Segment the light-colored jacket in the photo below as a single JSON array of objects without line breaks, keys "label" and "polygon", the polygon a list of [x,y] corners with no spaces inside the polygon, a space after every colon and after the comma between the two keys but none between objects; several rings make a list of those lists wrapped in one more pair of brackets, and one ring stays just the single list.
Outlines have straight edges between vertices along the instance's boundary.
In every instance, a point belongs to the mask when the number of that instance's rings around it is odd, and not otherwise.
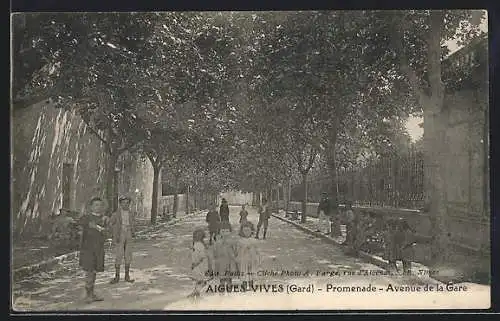
[{"label": "light-colored jacket", "polygon": [[[110,228],[112,234],[113,242],[118,243],[120,242],[121,235],[122,229],[122,216],[121,209],[119,209],[112,214],[109,223]],[[136,213],[129,210],[129,221],[130,229],[128,237],[133,237],[136,231]]]},{"label": "light-colored jacket", "polygon": [[191,270],[191,276],[194,280],[198,281],[202,281],[208,279],[208,273],[210,269],[211,264],[208,252],[204,244],[200,242],[196,242],[193,246],[191,256],[192,263]]}]

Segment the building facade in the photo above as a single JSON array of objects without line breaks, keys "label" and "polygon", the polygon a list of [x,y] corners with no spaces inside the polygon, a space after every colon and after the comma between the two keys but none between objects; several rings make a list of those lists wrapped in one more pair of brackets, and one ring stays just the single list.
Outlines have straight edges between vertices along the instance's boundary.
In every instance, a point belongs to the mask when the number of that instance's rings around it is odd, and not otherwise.
[{"label": "building facade", "polygon": [[[44,228],[52,215],[58,215],[61,209],[83,212],[89,199],[94,196],[104,196],[104,186],[107,154],[103,144],[87,127],[83,121],[75,112],[56,108],[48,101],[42,101],[29,107],[11,110],[11,208],[12,228],[15,237],[44,233]],[[135,155],[123,154],[117,168],[120,183],[118,189],[120,193],[138,194],[135,200],[140,200],[143,213],[149,213],[151,208],[152,178],[152,166]]]},{"label": "building facade", "polygon": [[453,243],[464,245],[477,250],[482,249],[485,253],[489,252],[490,236],[489,165],[489,97],[488,90],[489,86],[488,69],[488,42],[486,37],[478,39],[466,47],[456,52],[447,59],[444,64],[443,78],[447,85],[447,93],[444,104],[444,112],[448,123],[442,124],[446,129],[446,136],[442,146],[445,154],[445,173],[448,226]]}]

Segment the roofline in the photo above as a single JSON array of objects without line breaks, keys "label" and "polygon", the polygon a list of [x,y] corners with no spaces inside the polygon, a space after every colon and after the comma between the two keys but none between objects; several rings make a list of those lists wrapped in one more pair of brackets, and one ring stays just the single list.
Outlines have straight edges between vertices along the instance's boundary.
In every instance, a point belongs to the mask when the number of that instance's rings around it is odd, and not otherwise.
[{"label": "roofline", "polygon": [[470,43],[457,50],[446,57],[442,60],[442,62],[446,61],[460,53],[464,51],[477,46],[484,42],[487,42],[488,38],[488,33],[484,33],[471,41]]}]

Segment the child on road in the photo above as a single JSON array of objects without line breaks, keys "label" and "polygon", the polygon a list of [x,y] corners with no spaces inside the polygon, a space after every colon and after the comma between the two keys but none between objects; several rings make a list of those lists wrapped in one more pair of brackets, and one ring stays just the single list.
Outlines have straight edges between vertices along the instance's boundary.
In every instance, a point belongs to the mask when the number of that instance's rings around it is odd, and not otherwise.
[{"label": "child on road", "polygon": [[197,228],[193,233],[193,242],[191,256],[191,277],[195,282],[195,286],[193,291],[188,297],[199,297],[201,288],[205,286],[210,277],[209,276],[210,264],[211,266],[210,258],[207,252],[207,247],[204,240],[205,236],[205,232],[202,228]]},{"label": "child on road", "polygon": [[261,262],[261,258],[258,249],[256,240],[252,236],[255,230],[254,225],[248,221],[241,225],[240,232],[241,237],[239,241],[238,252],[238,259],[240,270],[242,276],[243,286],[248,290],[252,284],[254,279],[256,275],[257,269]]},{"label": "child on road", "polygon": [[89,201],[90,213],[85,214],[80,218],[79,223],[82,228],[82,234],[79,257],[79,265],[86,273],[86,282],[85,287],[86,293],[85,300],[87,304],[95,301],[102,301],[103,299],[95,294],[94,290],[97,272],[104,272],[105,248],[105,232],[109,217],[103,216],[104,210],[102,198],[94,197]]},{"label": "child on road", "polygon": [[238,275],[239,268],[237,259],[238,255],[238,241],[231,231],[232,230],[228,222],[224,222],[221,227],[221,232],[220,236],[214,245],[214,271],[216,276],[218,276],[221,285],[232,284],[232,280]]},{"label": "child on road", "polygon": [[248,213],[245,208],[245,205],[242,205],[242,207],[240,213],[239,212],[240,217],[239,224],[240,222],[240,227],[248,221],[247,216],[248,218]]}]

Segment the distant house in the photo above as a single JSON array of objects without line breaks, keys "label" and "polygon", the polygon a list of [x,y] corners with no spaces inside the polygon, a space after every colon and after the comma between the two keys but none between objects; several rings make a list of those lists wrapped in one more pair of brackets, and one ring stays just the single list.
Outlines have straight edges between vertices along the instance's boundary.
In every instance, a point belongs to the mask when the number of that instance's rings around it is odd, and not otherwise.
[{"label": "distant house", "polygon": [[442,77],[447,86],[447,91],[450,93],[466,89],[475,89],[487,92],[489,83],[488,78],[488,37],[485,35],[472,40],[471,43],[450,55],[443,62],[443,73]]}]

